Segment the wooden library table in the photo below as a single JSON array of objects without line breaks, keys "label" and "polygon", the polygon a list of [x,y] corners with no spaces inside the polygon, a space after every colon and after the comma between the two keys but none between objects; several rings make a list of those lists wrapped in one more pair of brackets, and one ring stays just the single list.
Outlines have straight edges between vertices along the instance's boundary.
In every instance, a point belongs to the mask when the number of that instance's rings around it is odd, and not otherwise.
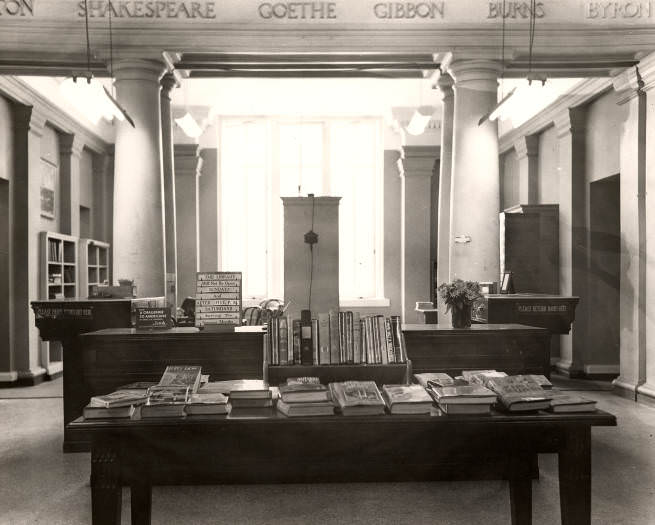
[{"label": "wooden library table", "polygon": [[83,432],[92,436],[91,475],[93,525],[118,524],[121,519],[121,486],[130,486],[132,524],[149,524],[151,515],[151,490],[153,485],[243,483],[281,483],[488,479],[505,479],[509,481],[511,518],[514,525],[531,523],[532,492],[531,485],[538,453],[557,453],[559,457],[559,476],[562,525],[587,525],[591,519],[591,426],[616,426],[615,416],[601,411],[585,414],[551,414],[511,415],[496,413],[490,416],[444,416],[435,410],[435,415],[346,417],[337,415],[328,417],[287,418],[272,410],[266,417],[194,416],[183,419],[111,420],[76,420],[68,425],[70,432]]}]

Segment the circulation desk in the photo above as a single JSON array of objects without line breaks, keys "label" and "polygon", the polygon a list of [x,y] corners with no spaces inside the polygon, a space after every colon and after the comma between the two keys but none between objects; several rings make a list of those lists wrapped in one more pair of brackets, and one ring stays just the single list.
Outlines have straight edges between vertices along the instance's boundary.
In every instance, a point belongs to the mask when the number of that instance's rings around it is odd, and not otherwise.
[{"label": "circulation desk", "polygon": [[131,515],[133,524],[150,524],[153,485],[180,485],[234,483],[276,483],[462,480],[467,479],[505,479],[509,481],[510,511],[513,525],[531,524],[533,467],[539,453],[557,453],[559,460],[559,485],[562,525],[589,525],[591,516],[591,427],[616,425],[616,417],[601,411],[583,414],[551,414],[543,412],[527,415],[446,416],[435,409],[433,415],[324,416],[320,417],[286,418],[272,409],[261,418],[233,416],[194,416],[140,420],[78,420],[68,425],[68,430],[92,436],[91,471],[93,525],[118,524],[121,519],[121,486],[131,487]]},{"label": "circulation desk", "polygon": [[547,329],[516,324],[474,324],[469,328],[458,329],[446,324],[406,324],[403,328],[408,357],[412,361],[413,373],[430,372],[443,372],[453,376],[460,375],[463,370],[484,369],[495,369],[511,374],[541,374],[550,377],[550,333]]},{"label": "circulation desk", "polygon": [[[90,397],[94,395],[106,394],[125,384],[140,381],[158,382],[167,365],[198,365],[214,381],[239,378],[258,379],[263,378],[263,333],[228,333],[201,331],[193,327],[162,330],[140,330],[129,328],[106,329],[80,335],[78,349],[81,366],[77,375],[68,379],[75,385],[73,398],[63,399],[74,419],[80,416]],[[64,451],[89,451],[90,440],[80,433],[73,436],[65,429]]]}]

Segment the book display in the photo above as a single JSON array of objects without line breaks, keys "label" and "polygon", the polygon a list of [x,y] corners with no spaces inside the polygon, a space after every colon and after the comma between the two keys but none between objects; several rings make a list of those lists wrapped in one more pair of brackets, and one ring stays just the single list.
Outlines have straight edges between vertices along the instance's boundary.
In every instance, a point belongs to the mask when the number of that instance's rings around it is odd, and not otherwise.
[{"label": "book display", "polygon": [[419,385],[384,385],[382,391],[388,409],[391,414],[430,414],[432,406],[432,399],[423,386]]},{"label": "book display", "polygon": [[332,400],[330,392],[327,386],[321,384],[318,377],[301,377],[299,378],[288,378],[286,383],[279,386],[279,398],[276,405],[279,412],[289,417],[304,416],[326,416],[334,414],[334,404]]},{"label": "book display", "polygon": [[407,352],[399,316],[385,317],[381,315],[360,316],[358,312],[333,310],[326,313],[321,313],[308,324],[311,330],[310,352],[302,353],[301,320],[290,319],[279,311],[274,311],[268,324],[264,350],[267,362],[271,365],[314,365],[371,364],[401,364],[407,362]]},{"label": "book display", "polygon": [[105,286],[112,283],[110,270],[109,253],[110,244],[92,239],[80,239],[79,246],[79,260],[80,294],[84,296],[94,296],[98,286]]},{"label": "book display", "polygon": [[200,328],[227,329],[242,325],[242,272],[198,272],[197,277],[195,315],[195,326]]},{"label": "book display", "polygon": [[45,299],[53,299],[74,298],[78,296],[78,239],[72,236],[51,232],[41,232],[41,292],[41,297]]},{"label": "book display", "polygon": [[215,415],[228,413],[228,398],[224,394],[218,393],[210,393],[204,394],[202,393],[190,394],[188,402],[185,408],[185,413],[188,415]]},{"label": "book display", "polygon": [[346,416],[365,415],[379,415],[384,414],[386,405],[376,384],[372,381],[345,381],[347,382],[330,383],[329,388],[333,399],[342,415]]},{"label": "book display", "polygon": [[498,395],[499,401],[503,408],[511,412],[528,411],[533,411],[545,409],[550,406],[551,395],[543,389],[538,383],[526,376],[517,375],[519,376],[493,377],[486,381],[486,385]]}]

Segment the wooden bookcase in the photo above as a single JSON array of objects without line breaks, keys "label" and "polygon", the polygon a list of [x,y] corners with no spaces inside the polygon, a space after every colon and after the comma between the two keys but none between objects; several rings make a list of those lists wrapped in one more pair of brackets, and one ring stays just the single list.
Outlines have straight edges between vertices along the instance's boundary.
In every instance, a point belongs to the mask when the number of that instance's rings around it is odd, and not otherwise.
[{"label": "wooden bookcase", "polygon": [[318,376],[322,384],[352,380],[374,380],[378,385],[389,384],[408,384],[412,376],[412,369],[411,360],[406,363],[392,364],[350,364],[328,365],[265,365],[266,374],[264,378],[271,385],[276,385],[285,382],[288,377]]},{"label": "wooden bookcase", "polygon": [[92,239],[80,239],[79,257],[80,275],[80,296],[89,297],[94,286],[106,284],[111,284],[111,268],[109,262],[109,254],[110,244],[100,241]]},{"label": "wooden bookcase", "polygon": [[78,298],[78,239],[68,235],[51,232],[41,232],[41,264],[40,295],[44,299]]}]

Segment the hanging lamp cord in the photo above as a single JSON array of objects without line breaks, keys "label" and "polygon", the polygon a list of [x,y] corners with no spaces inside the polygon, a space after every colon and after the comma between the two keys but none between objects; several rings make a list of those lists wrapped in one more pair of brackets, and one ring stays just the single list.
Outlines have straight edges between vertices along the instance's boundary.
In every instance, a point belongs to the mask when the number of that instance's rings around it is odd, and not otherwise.
[{"label": "hanging lamp cord", "polygon": [[532,60],[534,39],[535,35],[536,13],[536,0],[531,0],[530,16],[529,37],[529,53],[528,76],[528,81],[530,85],[532,81]]},{"label": "hanging lamp cord", "polygon": [[111,82],[112,95],[115,96],[115,89],[113,81],[113,42],[112,19],[112,11],[113,9],[111,0],[108,0],[108,12],[109,34],[109,50],[110,54],[109,67]]}]

